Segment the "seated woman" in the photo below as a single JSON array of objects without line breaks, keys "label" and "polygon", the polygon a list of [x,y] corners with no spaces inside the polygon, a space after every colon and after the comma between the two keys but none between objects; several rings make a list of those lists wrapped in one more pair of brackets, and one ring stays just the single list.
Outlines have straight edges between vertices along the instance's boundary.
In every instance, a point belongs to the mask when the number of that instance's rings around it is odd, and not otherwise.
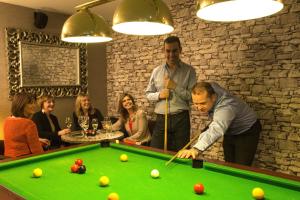
[{"label": "seated woman", "polygon": [[88,116],[89,118],[89,130],[92,130],[92,119],[97,119],[98,121],[98,128],[96,129],[100,129],[102,128],[101,121],[103,121],[104,118],[101,112],[97,109],[92,106],[89,98],[88,95],[78,95],[75,102],[75,110],[73,113],[73,120],[74,124],[73,129],[76,130],[80,130],[82,129],[79,124],[78,119],[81,116]]},{"label": "seated woman", "polygon": [[150,141],[151,137],[150,132],[148,128],[148,123],[146,115],[144,111],[138,108],[134,101],[134,98],[129,94],[126,93],[121,96],[119,103],[119,108],[118,108],[120,116],[117,122],[113,124],[112,129],[113,130],[119,130],[124,126],[129,136],[129,137],[125,138],[123,142],[131,143],[139,145],[144,144]]},{"label": "seated woman", "polygon": [[23,93],[21,94],[16,94],[12,101],[11,112],[12,116],[6,118],[4,122],[4,141],[5,151],[4,155],[8,157],[15,157],[29,154],[34,153],[39,153],[43,152],[42,144],[40,143],[47,144],[50,142],[44,139],[39,139],[37,128],[34,122],[30,119],[35,111],[36,104],[35,103],[35,98],[27,94]]},{"label": "seated woman", "polygon": [[39,104],[41,110],[33,115],[32,119],[35,123],[37,127],[39,136],[40,138],[44,138],[50,140],[50,149],[59,148],[61,145],[61,140],[60,136],[66,134],[70,133],[72,131],[69,129],[61,129],[57,118],[55,115],[54,115],[50,113],[54,111],[55,104],[54,97],[49,95],[43,95],[45,96],[41,96],[38,100],[38,106]]}]

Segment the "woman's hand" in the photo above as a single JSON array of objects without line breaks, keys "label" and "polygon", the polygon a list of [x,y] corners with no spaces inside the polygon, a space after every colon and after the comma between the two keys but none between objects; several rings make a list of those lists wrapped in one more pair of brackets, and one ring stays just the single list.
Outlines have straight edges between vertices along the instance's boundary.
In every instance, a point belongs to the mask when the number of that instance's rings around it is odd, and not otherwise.
[{"label": "woman's hand", "polygon": [[50,141],[47,139],[43,138],[39,138],[39,140],[42,145],[43,146],[47,146],[48,145],[49,146],[50,145]]},{"label": "woman's hand", "polygon": [[124,138],[123,141],[124,142],[128,144],[136,144],[136,141],[126,138]]},{"label": "woman's hand", "polygon": [[58,134],[59,136],[71,133],[71,130],[67,128],[65,129],[63,129],[58,132]]}]

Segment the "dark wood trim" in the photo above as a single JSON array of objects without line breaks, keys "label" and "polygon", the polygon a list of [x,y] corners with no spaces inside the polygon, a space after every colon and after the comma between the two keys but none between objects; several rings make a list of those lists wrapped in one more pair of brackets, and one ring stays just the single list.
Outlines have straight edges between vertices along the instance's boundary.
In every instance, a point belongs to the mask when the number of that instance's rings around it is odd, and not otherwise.
[{"label": "dark wood trim", "polygon": [[5,187],[1,185],[0,186],[0,199],[3,200],[25,200],[24,198],[15,193],[11,191]]}]

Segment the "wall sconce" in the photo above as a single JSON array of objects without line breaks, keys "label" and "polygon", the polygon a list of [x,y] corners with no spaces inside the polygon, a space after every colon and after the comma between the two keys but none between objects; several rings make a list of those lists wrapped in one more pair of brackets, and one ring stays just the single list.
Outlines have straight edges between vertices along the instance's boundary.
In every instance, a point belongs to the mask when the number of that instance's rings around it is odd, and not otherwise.
[{"label": "wall sconce", "polygon": [[197,16],[202,19],[210,21],[229,22],[247,20],[259,18],[271,15],[275,13],[280,11],[283,7],[282,0],[197,0]]},{"label": "wall sconce", "polygon": [[[158,35],[170,33],[174,30],[173,25],[173,21],[169,10],[166,4],[161,0],[123,0],[119,5],[115,11],[113,19],[113,29],[118,32],[133,35]],[[103,18],[90,12],[89,9],[90,8],[113,1],[114,0],[95,0],[75,7],[77,12],[66,20],[62,28],[61,39],[66,42],[87,43],[106,42],[112,40],[111,33],[111,29],[107,24]]]}]

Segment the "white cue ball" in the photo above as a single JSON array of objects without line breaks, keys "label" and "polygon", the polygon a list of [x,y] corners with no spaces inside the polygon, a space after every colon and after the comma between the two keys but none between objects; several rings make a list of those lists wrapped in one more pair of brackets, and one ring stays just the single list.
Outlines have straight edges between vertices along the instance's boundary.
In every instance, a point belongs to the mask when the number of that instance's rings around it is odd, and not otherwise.
[{"label": "white cue ball", "polygon": [[151,172],[151,177],[154,178],[158,178],[159,176],[159,171],[157,169],[153,169]]}]

